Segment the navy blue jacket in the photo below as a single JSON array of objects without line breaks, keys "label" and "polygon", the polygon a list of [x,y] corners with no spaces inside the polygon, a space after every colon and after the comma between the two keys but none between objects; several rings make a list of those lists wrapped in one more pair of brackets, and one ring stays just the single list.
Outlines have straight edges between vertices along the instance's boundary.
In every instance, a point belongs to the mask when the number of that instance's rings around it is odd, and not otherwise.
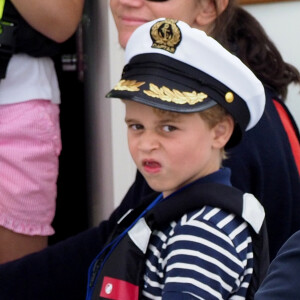
[{"label": "navy blue jacket", "polygon": [[[300,229],[300,198],[299,175],[292,154],[288,139],[273,103],[271,93],[267,92],[267,102],[265,111],[262,118],[255,128],[246,133],[241,144],[232,150],[232,156],[223,164],[232,168],[232,184],[242,190],[253,193],[265,206],[270,241],[271,255],[275,255],[280,246],[296,231]],[[107,238],[115,226],[117,220],[130,208],[136,207],[142,200],[142,196],[152,192],[138,172],[136,180],[129,190],[121,204],[113,213],[108,221],[102,222],[98,226],[46,249],[39,253],[30,255],[25,258],[0,266],[0,300],[69,300],[84,299],[86,291],[87,277],[89,265],[101,249]]]},{"label": "navy blue jacket", "polygon": [[300,275],[300,231],[298,231],[285,243],[278,253],[277,257],[274,260],[270,266],[268,274],[255,296],[255,300],[293,300],[300,299],[300,291],[299,287]]}]

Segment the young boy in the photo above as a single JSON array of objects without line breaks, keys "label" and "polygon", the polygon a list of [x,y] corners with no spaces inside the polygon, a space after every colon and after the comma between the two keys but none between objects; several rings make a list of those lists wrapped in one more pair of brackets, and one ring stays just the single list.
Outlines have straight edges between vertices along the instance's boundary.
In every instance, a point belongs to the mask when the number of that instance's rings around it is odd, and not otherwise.
[{"label": "young boy", "polygon": [[[121,80],[106,97],[122,98],[126,108],[125,121],[128,127],[128,143],[132,158],[152,189],[161,193],[157,198],[145,199],[145,205],[124,217],[110,242],[94,261],[90,269],[87,299],[235,299],[249,299],[249,285],[254,277],[253,272],[265,272],[265,265],[258,271],[255,251],[258,244],[253,242],[261,231],[264,220],[264,210],[254,196],[240,193],[230,185],[230,170],[221,167],[225,147],[232,147],[240,141],[243,132],[255,126],[262,114],[265,102],[263,85],[240,60],[228,52],[214,40],[201,31],[191,28],[183,22],[169,19],[159,19],[141,26],[133,34],[126,48],[127,64],[124,68]],[[264,258],[268,251],[259,249],[258,253]]]}]

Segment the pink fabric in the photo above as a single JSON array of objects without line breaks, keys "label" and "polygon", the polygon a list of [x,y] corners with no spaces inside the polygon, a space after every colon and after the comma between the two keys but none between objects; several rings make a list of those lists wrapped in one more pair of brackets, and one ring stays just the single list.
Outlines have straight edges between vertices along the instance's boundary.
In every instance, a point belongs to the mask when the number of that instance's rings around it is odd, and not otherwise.
[{"label": "pink fabric", "polygon": [[59,106],[48,101],[42,100],[34,100],[21,103],[8,105],[0,105],[0,225],[16,232],[28,235],[52,235],[54,231],[51,225],[55,213],[57,189],[56,184],[58,173],[58,159],[61,149],[61,143],[59,121]]}]

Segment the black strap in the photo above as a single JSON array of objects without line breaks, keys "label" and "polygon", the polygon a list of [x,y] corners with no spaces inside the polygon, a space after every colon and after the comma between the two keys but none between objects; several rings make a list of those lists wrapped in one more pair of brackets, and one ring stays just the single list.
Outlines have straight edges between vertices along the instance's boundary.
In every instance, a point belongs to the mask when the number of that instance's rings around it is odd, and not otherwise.
[{"label": "black strap", "polygon": [[6,55],[1,53],[0,56],[0,79],[1,79],[5,78],[6,74],[7,67],[10,59],[12,55]]},{"label": "black strap", "polygon": [[[148,213],[146,219],[149,226],[155,228],[159,228],[163,225],[167,224],[174,220],[178,220],[182,216],[183,212],[190,212],[198,209],[206,205],[220,208],[234,214],[242,217],[243,207],[243,193],[239,190],[233,187],[215,183],[201,183],[201,188],[199,188],[199,184],[195,183],[175,193],[172,197],[170,201],[163,201],[156,206],[153,210]],[[226,201],[226,196],[230,196],[230,202]],[[183,200],[182,193],[184,193],[185,197],[184,202]]]},{"label": "black strap", "polygon": [[5,78],[7,66],[12,55],[15,51],[16,43],[16,37],[17,19],[14,13],[15,10],[11,3],[7,0],[5,3],[2,18],[0,21],[0,79]]}]

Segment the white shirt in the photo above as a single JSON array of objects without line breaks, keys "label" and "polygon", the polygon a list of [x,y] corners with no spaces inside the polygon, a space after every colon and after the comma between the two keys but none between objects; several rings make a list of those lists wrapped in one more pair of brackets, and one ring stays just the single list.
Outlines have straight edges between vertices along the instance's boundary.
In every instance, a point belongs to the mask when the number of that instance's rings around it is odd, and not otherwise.
[{"label": "white shirt", "polygon": [[0,81],[0,105],[18,103],[30,100],[38,99],[41,100],[49,100],[56,104],[60,104],[60,94],[56,71],[52,59],[47,57],[35,58],[25,54],[14,54],[9,62],[7,70],[6,77]]}]

